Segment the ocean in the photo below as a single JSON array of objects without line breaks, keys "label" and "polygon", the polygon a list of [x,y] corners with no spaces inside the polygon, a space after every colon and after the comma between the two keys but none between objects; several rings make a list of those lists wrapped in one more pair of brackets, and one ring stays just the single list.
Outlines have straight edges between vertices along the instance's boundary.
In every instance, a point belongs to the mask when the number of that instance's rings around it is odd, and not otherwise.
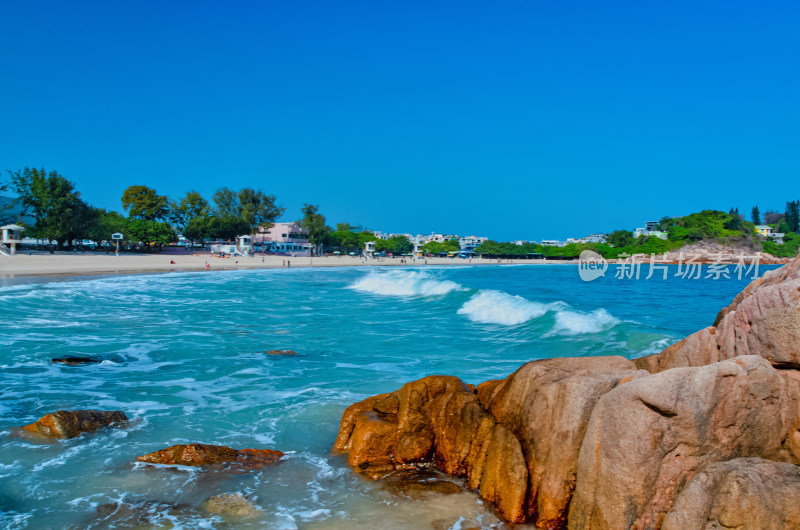
[{"label": "ocean", "polygon": [[[433,374],[455,375],[472,384],[507,376],[526,361],[559,356],[622,355],[631,358],[656,352],[712,322],[750,279],[680,278],[672,267],[669,278],[616,279],[613,265],[606,276],[591,282],[582,282],[574,265],[497,266],[473,267],[294,269],[159,274],[0,283],[0,528],[129,528],[134,517],[157,528],[455,528],[501,526],[491,509],[470,492],[412,500],[397,495],[353,473],[342,456],[330,454],[342,412],[349,405],[369,396],[398,389],[403,383]],[[176,444],[195,442],[226,445],[235,448],[271,448],[287,453],[281,464],[244,474],[204,472],[196,469],[150,467],[135,463],[136,456]],[[123,410],[132,421],[126,428],[105,430],[68,440],[44,442],[21,437],[17,428],[55,410]],[[236,521],[206,513],[198,506],[209,496],[234,492],[247,496],[264,514],[256,520]],[[102,358],[101,364],[74,367],[49,362],[67,354]],[[266,355],[265,350],[295,350],[298,355]],[[133,507],[127,512],[114,509],[113,504]]]}]

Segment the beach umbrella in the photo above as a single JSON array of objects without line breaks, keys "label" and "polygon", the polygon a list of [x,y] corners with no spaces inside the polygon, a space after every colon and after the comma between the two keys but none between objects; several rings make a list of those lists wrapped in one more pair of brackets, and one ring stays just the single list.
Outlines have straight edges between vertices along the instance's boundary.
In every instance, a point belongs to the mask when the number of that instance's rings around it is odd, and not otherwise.
[{"label": "beach umbrella", "polygon": [[334,251],[335,256],[336,255],[339,255],[340,253],[340,251]]}]

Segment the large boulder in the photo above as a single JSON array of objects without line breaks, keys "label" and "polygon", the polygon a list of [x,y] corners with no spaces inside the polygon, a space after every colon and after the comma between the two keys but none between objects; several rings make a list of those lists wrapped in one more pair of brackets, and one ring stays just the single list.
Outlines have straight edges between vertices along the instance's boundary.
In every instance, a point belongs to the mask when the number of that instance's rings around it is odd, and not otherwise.
[{"label": "large boulder", "polygon": [[543,527],[557,527],[565,522],[575,482],[577,456],[593,407],[600,397],[621,382],[649,375],[644,371],[637,371],[632,361],[619,357],[590,357],[540,360],[526,364],[506,379],[483,383],[475,391],[455,377],[432,376],[404,385],[399,391],[369,398],[348,408],[343,416],[335,451],[348,453],[348,463],[375,479],[392,471],[430,462],[446,473],[466,477],[467,485],[496,506],[498,511],[506,520],[515,522],[532,521]]},{"label": "large boulder", "polygon": [[183,445],[177,445],[137,457],[137,461],[149,464],[198,466],[210,469],[223,469],[247,471],[261,469],[263,466],[277,462],[284,454],[280,451],[265,449],[242,449],[238,450],[225,446],[194,443]]},{"label": "large boulder", "polygon": [[595,408],[582,445],[578,462],[577,486],[570,509],[569,526],[575,528],[657,528],[672,504],[676,494],[691,476],[707,464],[739,457],[760,457],[776,461],[800,463],[800,454],[792,442],[791,428],[798,420],[798,386],[783,377],[764,359],[758,356],[746,356],[697,368],[678,368],[635,380],[611,390],[600,399]]},{"label": "large boulder", "polygon": [[63,410],[47,414],[35,422],[23,427],[24,431],[51,437],[73,438],[83,433],[89,433],[108,426],[122,426],[129,420],[123,411],[107,411],[87,410],[67,411]]},{"label": "large boulder", "polygon": [[776,367],[800,369],[800,257],[781,268],[767,272],[760,278],[753,281],[725,308],[718,315],[714,325],[697,332],[669,347],[662,352],[635,360],[637,366],[653,373],[676,367],[701,366],[718,361],[744,355],[758,355],[768,360]]},{"label": "large boulder", "polygon": [[676,497],[673,505],[665,517],[661,529],[666,530],[680,530],[692,528],[738,528],[754,530],[800,529],[800,468],[794,464],[773,462],[757,458],[740,458],[708,465],[691,478]]}]

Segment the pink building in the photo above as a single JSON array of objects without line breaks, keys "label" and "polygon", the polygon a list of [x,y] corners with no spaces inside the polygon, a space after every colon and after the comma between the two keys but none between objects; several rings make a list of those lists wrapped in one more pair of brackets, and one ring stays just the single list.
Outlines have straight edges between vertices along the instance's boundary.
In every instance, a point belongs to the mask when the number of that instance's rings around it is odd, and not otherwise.
[{"label": "pink building", "polygon": [[308,231],[294,222],[287,223],[276,223],[270,228],[266,230],[260,228],[258,233],[253,236],[253,246],[255,251],[296,256],[310,256],[312,247],[309,241]]}]

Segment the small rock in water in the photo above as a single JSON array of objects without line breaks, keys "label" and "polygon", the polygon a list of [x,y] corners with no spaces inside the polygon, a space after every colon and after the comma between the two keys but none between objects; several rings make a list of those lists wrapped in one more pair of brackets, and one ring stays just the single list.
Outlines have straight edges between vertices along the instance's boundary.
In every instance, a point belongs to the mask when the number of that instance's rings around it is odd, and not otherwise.
[{"label": "small rock in water", "polygon": [[237,493],[227,493],[216,496],[212,496],[203,503],[203,509],[209,513],[219,515],[228,519],[252,519],[260,517],[263,513],[248,499]]},{"label": "small rock in water", "polygon": [[247,449],[237,450],[224,446],[194,443],[196,444],[177,445],[137,457],[138,461],[151,464],[194,466],[200,466],[213,470],[248,471],[261,469],[265,465],[272,464],[278,461],[284,454],[280,451],[265,449]]},{"label": "small rock in water", "polygon": [[102,359],[99,359],[91,357],[69,356],[64,357],[56,358],[51,359],[51,363],[58,363],[65,364],[69,366],[78,366],[92,364],[97,364],[102,362]]},{"label": "small rock in water", "polygon": [[297,352],[296,352],[292,350],[270,350],[263,352],[267,355],[297,355]]},{"label": "small rock in water", "polygon": [[69,438],[75,437],[82,433],[92,432],[107,426],[118,426],[127,422],[129,418],[121,411],[105,411],[89,410],[67,411],[62,410],[47,414],[32,424],[24,426],[22,430],[42,435]]}]

